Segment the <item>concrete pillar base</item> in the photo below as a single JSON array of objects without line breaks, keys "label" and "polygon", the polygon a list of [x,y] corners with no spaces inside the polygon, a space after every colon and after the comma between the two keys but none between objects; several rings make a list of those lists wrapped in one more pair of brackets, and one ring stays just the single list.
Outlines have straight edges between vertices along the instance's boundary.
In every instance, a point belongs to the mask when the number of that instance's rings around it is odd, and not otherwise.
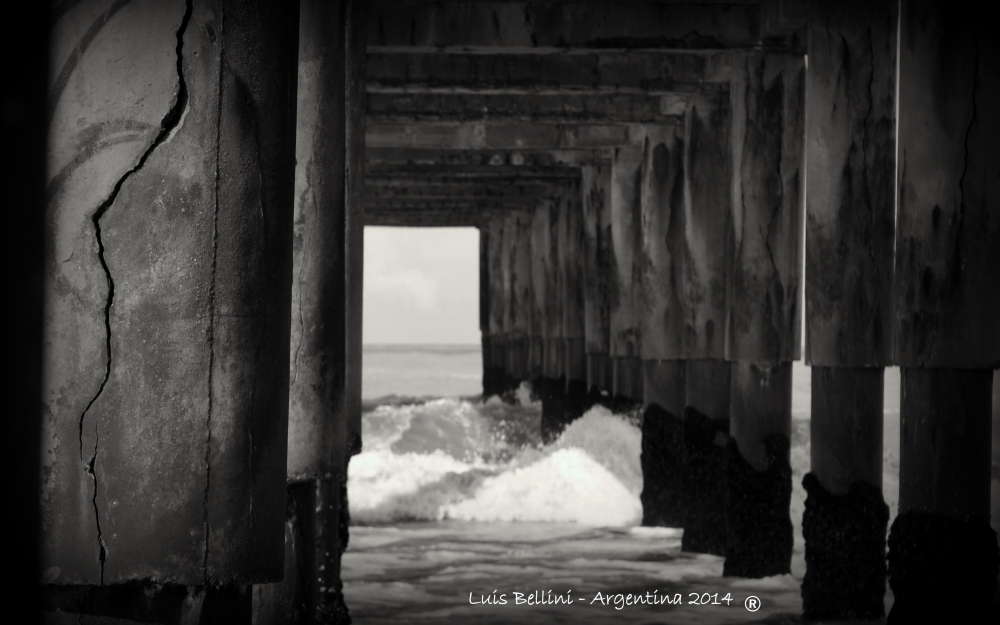
[{"label": "concrete pillar base", "polygon": [[887,618],[887,625],[922,622],[984,623],[997,621],[1000,611],[993,601],[1000,564],[1000,551],[997,547],[997,535],[985,521],[959,518],[920,511],[908,511],[900,514],[893,523],[888,540],[888,570],[889,584],[895,596],[895,602]]},{"label": "concrete pillar base", "polygon": [[713,419],[690,406],[685,409],[684,426],[684,441],[686,461],[686,503],[683,534],[681,547],[683,551],[726,556],[728,495],[726,486],[727,448],[729,440],[729,419]]},{"label": "concrete pillar base", "polygon": [[684,421],[657,404],[650,404],[645,410],[642,425],[641,462],[643,477],[643,489],[640,496],[643,508],[642,526],[683,527],[685,516],[685,476]]},{"label": "concrete pillar base", "polygon": [[82,622],[95,623],[139,622],[160,625],[212,625],[250,625],[252,621],[252,589],[251,585],[194,586],[147,584],[92,586],[87,585],[71,586],[46,585],[42,587],[42,609],[38,620],[47,625],[59,625]]},{"label": "concrete pillar base", "polygon": [[874,620],[883,618],[886,576],[885,539],[889,513],[880,489],[859,481],[854,482],[846,494],[838,495],[830,493],[815,474],[809,472],[802,481],[807,494],[802,524],[805,541],[806,572],[802,583],[803,617],[808,620]]},{"label": "concrete pillar base", "polygon": [[496,395],[502,395],[507,389],[506,379],[507,375],[504,367],[494,366],[484,366],[483,371],[483,399]]},{"label": "concrete pillar base", "polygon": [[592,353],[587,353],[587,386],[590,391],[598,391],[598,396],[600,395],[599,391],[606,391],[610,394],[613,389],[613,370],[610,357],[606,354]]},{"label": "concrete pillar base", "polygon": [[793,546],[793,529],[789,514],[791,491],[791,469],[789,459],[790,442],[786,436],[774,434],[762,441],[768,466],[764,472],[759,471],[744,458],[734,439],[729,440],[727,461],[728,505],[728,523],[729,529],[723,575],[756,578],[789,573]]}]

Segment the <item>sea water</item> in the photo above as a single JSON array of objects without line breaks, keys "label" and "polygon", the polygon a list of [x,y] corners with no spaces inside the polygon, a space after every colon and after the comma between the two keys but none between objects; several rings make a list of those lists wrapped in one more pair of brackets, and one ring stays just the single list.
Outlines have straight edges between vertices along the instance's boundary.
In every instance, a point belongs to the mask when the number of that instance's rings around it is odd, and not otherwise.
[{"label": "sea water", "polygon": [[[481,356],[477,346],[367,346],[364,355],[363,450],[349,466],[348,495],[352,523],[349,546],[342,563],[345,597],[355,623],[546,623],[659,622],[680,623],[795,622],[801,613],[800,583],[805,570],[801,524],[805,495],[800,482],[809,468],[809,370],[797,362],[793,371],[793,412],[791,458],[793,481],[791,513],[796,535],[791,574],[756,580],[722,577],[722,557],[680,552],[681,528],[641,528],[641,414],[614,414],[602,407],[592,408],[547,446],[540,443],[541,406],[523,384],[514,403],[480,399]],[[883,493],[894,519],[898,492],[898,369],[887,371]],[[746,607],[754,596],[758,601],[756,611]]]}]

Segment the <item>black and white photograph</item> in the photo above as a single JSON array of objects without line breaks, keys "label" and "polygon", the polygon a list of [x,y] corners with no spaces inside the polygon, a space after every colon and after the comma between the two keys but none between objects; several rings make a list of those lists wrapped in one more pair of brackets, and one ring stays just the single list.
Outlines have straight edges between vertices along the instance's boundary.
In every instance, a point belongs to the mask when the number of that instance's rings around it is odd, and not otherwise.
[{"label": "black and white photograph", "polygon": [[938,0],[41,0],[11,3],[3,39],[7,78],[0,106],[6,157],[0,189],[7,218],[11,370],[4,459],[9,622],[32,625],[638,625],[999,623],[1000,614],[1000,33],[989,5]]}]

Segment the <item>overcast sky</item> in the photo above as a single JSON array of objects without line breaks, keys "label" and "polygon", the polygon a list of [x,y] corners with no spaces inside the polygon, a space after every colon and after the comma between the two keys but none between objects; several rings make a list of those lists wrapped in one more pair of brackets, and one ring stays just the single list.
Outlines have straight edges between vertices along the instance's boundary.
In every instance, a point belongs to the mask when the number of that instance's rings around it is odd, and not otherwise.
[{"label": "overcast sky", "polygon": [[409,228],[365,227],[363,343],[431,343],[480,344],[478,318],[479,280],[479,234],[476,228]]}]

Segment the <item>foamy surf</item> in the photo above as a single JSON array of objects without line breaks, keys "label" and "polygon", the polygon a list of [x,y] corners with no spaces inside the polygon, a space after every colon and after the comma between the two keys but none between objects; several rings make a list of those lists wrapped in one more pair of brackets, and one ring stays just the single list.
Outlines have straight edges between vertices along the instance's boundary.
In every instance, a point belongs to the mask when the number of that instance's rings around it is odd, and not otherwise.
[{"label": "foamy surf", "polygon": [[537,435],[541,406],[522,393],[517,407],[492,399],[484,404],[457,399],[441,399],[414,405],[380,406],[363,416],[364,451],[350,462],[348,487],[350,511],[354,523],[372,524],[453,519],[483,521],[519,521],[573,523],[592,526],[628,526],[639,522],[642,513],[639,498],[643,482],[639,462],[641,435],[638,426],[598,406],[570,425],[556,441],[543,447]]}]

